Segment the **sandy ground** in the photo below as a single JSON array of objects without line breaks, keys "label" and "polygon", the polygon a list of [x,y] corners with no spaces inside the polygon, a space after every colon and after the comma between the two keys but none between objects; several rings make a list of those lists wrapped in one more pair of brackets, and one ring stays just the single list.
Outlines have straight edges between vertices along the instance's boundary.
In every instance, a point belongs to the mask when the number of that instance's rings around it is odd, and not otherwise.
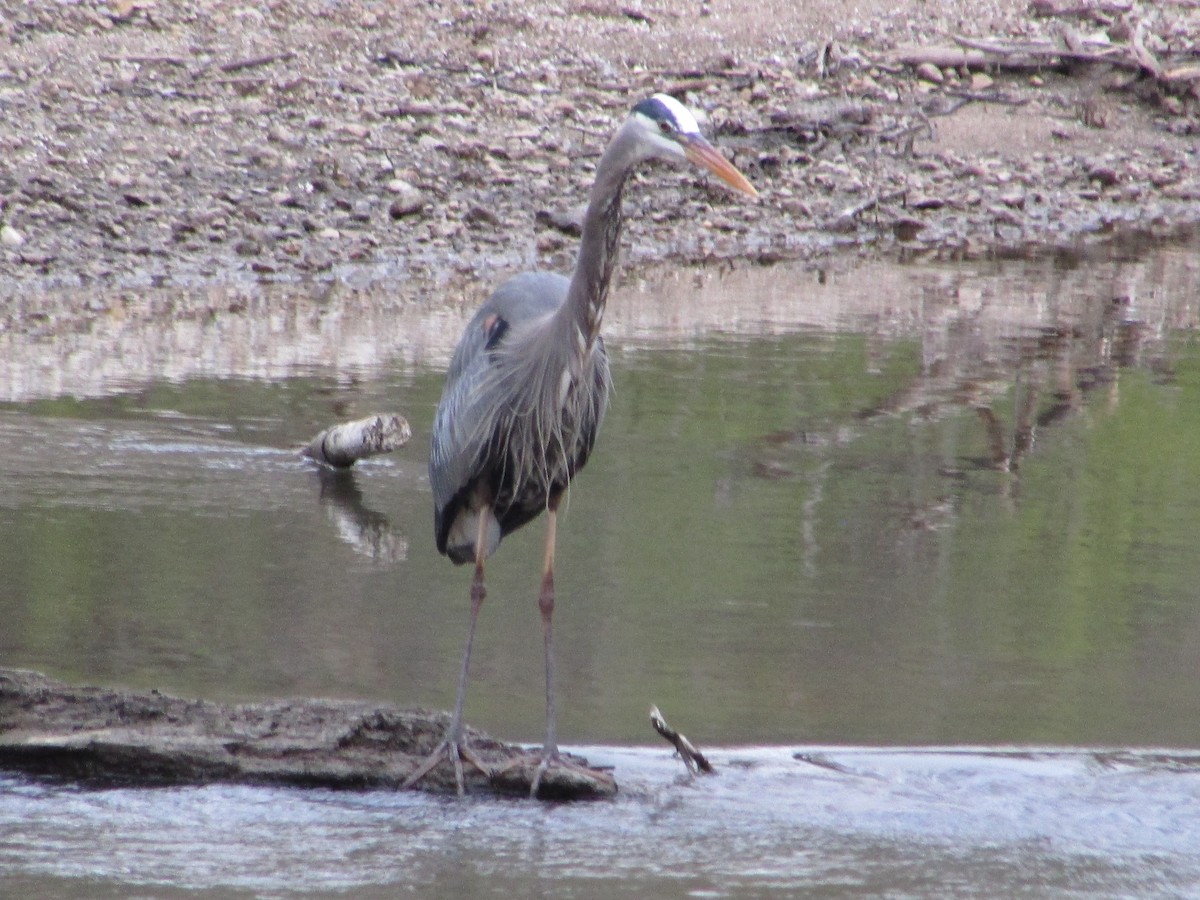
[{"label": "sandy ground", "polygon": [[[1167,233],[1200,221],[1199,9],[1193,4],[965,2],[757,3],[711,0],[420,3],[314,0],[72,3],[0,1],[0,295],[23,298],[68,286],[196,285],[215,281],[341,277],[421,290],[454,278],[488,278],[525,265],[569,269],[576,243],[571,228],[606,137],[632,103],[655,90],[670,90],[701,113],[710,134],[762,190],[761,200],[746,204],[697,173],[650,169],[627,195],[627,260],[773,260],[895,249],[949,256],[1076,241],[1127,227]],[[960,37],[1039,49],[1034,64],[1009,65],[1011,52],[957,65],[912,58],[943,48],[965,53]],[[1073,58],[1054,57],[1046,48],[1075,48]]]}]

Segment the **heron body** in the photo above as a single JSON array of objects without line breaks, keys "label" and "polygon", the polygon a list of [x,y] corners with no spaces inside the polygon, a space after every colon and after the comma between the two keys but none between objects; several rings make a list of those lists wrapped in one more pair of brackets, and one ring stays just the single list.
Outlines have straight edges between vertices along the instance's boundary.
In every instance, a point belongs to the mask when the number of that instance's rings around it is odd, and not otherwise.
[{"label": "heron body", "polygon": [[[589,341],[562,312],[569,293],[569,280],[559,274],[538,272],[519,275],[504,283],[477,312],[466,329],[448,371],[447,386],[435,417],[430,468],[435,510],[435,535],[438,549],[457,563],[474,562],[480,517],[486,518],[484,557],[492,555],[502,538],[544,512],[549,496],[564,491],[589,457],[606,409],[610,392],[609,365],[602,341],[597,334]],[[568,341],[559,340],[556,330],[568,331]]]},{"label": "heron body", "polygon": [[756,195],[750,183],[701,136],[694,116],[674,98],[660,93],[637,104],[611,140],[599,162],[583,222],[579,254],[571,278],[544,272],[523,273],[506,281],[486,300],[466,327],[449,366],[445,388],[434,419],[429,472],[434,499],[436,548],[456,563],[474,562],[469,628],[460,671],[456,703],[446,738],[405,784],[411,786],[446,757],[454,764],[459,793],[463,791],[462,757],[488,773],[463,740],[462,714],[477,616],[485,595],[483,565],[505,536],[545,512],[548,520],[539,604],[543,627],[546,676],[546,737],[531,792],[536,794],[542,774],[552,765],[561,765],[556,742],[552,634],[556,521],[560,498],[589,458],[606,411],[611,386],[608,360],[600,334],[610,282],[617,262],[622,222],[622,193],[629,174],[646,160],[688,161],[704,167],[741,192]]}]

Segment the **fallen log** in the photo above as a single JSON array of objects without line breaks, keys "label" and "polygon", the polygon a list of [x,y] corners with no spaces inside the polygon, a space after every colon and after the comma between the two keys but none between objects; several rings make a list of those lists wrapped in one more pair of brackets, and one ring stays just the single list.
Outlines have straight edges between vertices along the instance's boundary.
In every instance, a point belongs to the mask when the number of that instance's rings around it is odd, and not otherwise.
[{"label": "fallen log", "polygon": [[[351,789],[398,789],[444,736],[448,715],[354,701],[299,699],[232,705],[171,697],[155,691],[145,693],[95,687],[75,687],[27,670],[0,669],[0,769],[68,780],[91,786],[159,786],[218,782]],[[470,744],[493,774],[489,777],[473,770],[466,773],[468,793],[527,796],[541,756],[468,728]],[[613,795],[616,785],[607,772],[559,767],[548,770],[541,779],[540,799],[592,799]],[[416,785],[421,791],[455,794],[455,776],[448,762],[437,767]],[[586,767],[586,761],[572,756],[572,761]]]}]

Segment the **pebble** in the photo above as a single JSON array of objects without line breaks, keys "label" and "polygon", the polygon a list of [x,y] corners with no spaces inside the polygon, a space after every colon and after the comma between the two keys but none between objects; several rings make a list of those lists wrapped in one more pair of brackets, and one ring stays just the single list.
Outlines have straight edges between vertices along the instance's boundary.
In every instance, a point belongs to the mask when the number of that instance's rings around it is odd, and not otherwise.
[{"label": "pebble", "polygon": [[386,186],[388,191],[396,196],[389,206],[388,210],[389,216],[393,219],[397,219],[420,212],[425,205],[425,198],[423,193],[417,188],[405,180],[397,178],[389,181]]},{"label": "pebble", "polygon": [[569,209],[548,209],[538,210],[535,215],[535,220],[541,224],[549,226],[567,235],[577,236],[582,233],[582,222],[587,205],[580,205]]},{"label": "pebble", "polygon": [[18,230],[10,225],[6,225],[0,226],[0,243],[7,247],[17,248],[23,245],[25,241],[24,235]]},{"label": "pebble", "polygon": [[272,142],[290,149],[302,149],[304,146],[304,141],[296,133],[281,125],[276,124],[268,128],[267,135],[267,139]]},{"label": "pebble", "polygon": [[1026,202],[1026,196],[1024,192],[1020,191],[1008,191],[1000,195],[999,200],[1006,206],[1012,209],[1023,209]]},{"label": "pebble", "polygon": [[893,233],[897,239],[902,242],[907,242],[915,240],[920,231],[926,227],[926,223],[918,219],[907,217],[903,217],[895,220],[892,224]]},{"label": "pebble", "polygon": [[946,206],[946,200],[942,197],[922,195],[916,195],[910,198],[907,205],[911,209],[922,211],[927,210],[937,210]]},{"label": "pebble", "polygon": [[935,65],[929,62],[924,62],[917,66],[915,71],[918,77],[929,82],[940,84],[944,82],[945,77],[940,69]]}]

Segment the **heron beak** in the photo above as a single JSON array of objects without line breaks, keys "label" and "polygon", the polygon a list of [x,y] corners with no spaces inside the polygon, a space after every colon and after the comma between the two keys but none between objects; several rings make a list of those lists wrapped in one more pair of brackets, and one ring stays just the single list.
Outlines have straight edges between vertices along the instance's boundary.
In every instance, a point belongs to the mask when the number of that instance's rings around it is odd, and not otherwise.
[{"label": "heron beak", "polygon": [[687,158],[693,163],[707,169],[731,187],[752,197],[758,197],[758,192],[745,176],[700,135],[687,135],[680,143]]}]

